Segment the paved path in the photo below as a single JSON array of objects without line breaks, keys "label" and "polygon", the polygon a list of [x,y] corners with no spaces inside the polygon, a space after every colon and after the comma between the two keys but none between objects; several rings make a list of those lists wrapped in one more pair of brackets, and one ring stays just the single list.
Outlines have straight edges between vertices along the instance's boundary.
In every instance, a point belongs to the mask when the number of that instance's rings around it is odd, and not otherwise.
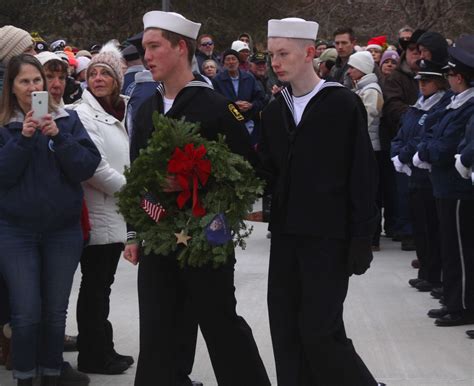
[{"label": "paved path", "polygon": [[[382,238],[381,252],[376,253],[372,268],[365,275],[351,279],[349,294],[346,301],[345,318],[347,331],[360,355],[378,380],[390,386],[474,386],[474,342],[465,336],[465,326],[445,328],[433,326],[433,320],[425,316],[429,308],[438,308],[438,303],[426,293],[421,293],[409,287],[406,280],[415,276],[416,271],[409,266],[415,253],[400,251],[399,244]],[[245,251],[238,250],[235,280],[237,289],[238,311],[252,327],[259,349],[273,384],[276,385],[275,371],[269,331],[266,304],[266,282],[268,263],[269,241],[266,237],[266,224],[254,223],[255,229]],[[136,268],[121,260],[112,294],[111,319],[115,328],[115,340],[117,351],[138,357],[138,314],[136,284]],[[200,337],[192,378],[204,382],[205,386],[216,386],[215,379],[204,342]],[[133,386],[135,367],[133,367],[121,376],[91,376],[91,386]],[[79,276],[76,276],[67,328],[69,334],[76,334],[75,313]],[[14,386],[10,373],[2,367],[0,371],[0,386]],[[66,353],[64,358],[75,365],[76,353]]]}]

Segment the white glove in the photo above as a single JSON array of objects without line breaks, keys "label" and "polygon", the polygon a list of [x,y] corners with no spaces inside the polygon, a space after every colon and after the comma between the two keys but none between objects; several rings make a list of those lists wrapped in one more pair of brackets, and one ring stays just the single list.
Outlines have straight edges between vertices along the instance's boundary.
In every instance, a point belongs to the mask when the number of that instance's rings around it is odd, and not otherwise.
[{"label": "white glove", "polygon": [[428,163],[421,160],[420,159],[417,152],[413,157],[412,161],[414,166],[421,169],[425,169],[431,171],[431,164]]},{"label": "white glove", "polygon": [[400,157],[396,156],[392,158],[391,159],[394,165],[395,170],[400,173],[404,172],[402,171],[403,165],[399,159],[399,158]]},{"label": "white glove", "polygon": [[462,163],[460,159],[460,154],[457,154],[454,156],[456,160],[455,163],[455,167],[458,172],[461,176],[461,177],[465,179],[469,179],[471,176],[472,172],[472,168],[466,168]]},{"label": "white glove", "polygon": [[411,176],[412,172],[411,168],[406,164],[402,164],[402,167],[401,172],[407,174],[405,175]]}]

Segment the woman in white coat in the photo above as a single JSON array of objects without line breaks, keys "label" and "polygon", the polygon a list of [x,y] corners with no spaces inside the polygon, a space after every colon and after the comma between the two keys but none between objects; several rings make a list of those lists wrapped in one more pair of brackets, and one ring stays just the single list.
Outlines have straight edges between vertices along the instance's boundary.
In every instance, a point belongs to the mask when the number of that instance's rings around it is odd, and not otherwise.
[{"label": "woman in white coat", "polygon": [[83,252],[81,259],[82,279],[77,306],[78,338],[78,369],[85,373],[119,374],[126,370],[133,362],[133,357],[118,354],[114,349],[112,325],[108,319],[111,288],[120,256],[126,240],[126,223],[118,211],[115,193],[120,190],[125,183],[124,168],[130,164],[129,153],[129,139],[125,124],[127,98],[119,94],[123,84],[120,52],[111,44],[107,44],[92,60],[87,69],[87,86],[82,95],[82,99],[73,105],[82,122],[101,154],[102,159],[93,177],[83,184],[91,226],[90,240]]},{"label": "woman in white coat", "polygon": [[[376,158],[379,165],[383,162],[379,132],[379,127],[383,104],[383,94],[378,82],[376,74],[374,73],[375,63],[370,52],[365,51],[352,54],[349,58],[348,65],[349,65],[348,74],[354,85],[353,91],[360,97],[367,111],[368,125],[368,131]],[[381,224],[380,223],[372,239],[372,248],[375,252],[380,250],[380,245]],[[380,182],[382,179],[380,172],[383,168],[379,167],[379,178],[377,198],[377,204],[380,209],[383,204],[381,186]]]}]

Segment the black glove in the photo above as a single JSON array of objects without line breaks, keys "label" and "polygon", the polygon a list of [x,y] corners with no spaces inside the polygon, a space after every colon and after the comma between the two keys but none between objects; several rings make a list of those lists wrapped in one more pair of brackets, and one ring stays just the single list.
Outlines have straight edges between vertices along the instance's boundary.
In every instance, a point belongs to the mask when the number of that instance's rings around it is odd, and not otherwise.
[{"label": "black glove", "polygon": [[351,238],[349,245],[347,266],[349,277],[353,274],[360,275],[366,272],[369,267],[371,262],[373,258],[372,249],[372,240],[369,238]]}]

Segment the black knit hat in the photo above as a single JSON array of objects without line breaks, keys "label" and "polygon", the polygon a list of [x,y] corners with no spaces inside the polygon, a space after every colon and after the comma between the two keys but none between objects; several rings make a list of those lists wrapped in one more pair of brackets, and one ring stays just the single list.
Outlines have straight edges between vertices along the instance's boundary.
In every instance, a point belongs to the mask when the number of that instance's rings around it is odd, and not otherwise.
[{"label": "black knit hat", "polygon": [[447,64],[448,54],[448,45],[446,39],[439,33],[435,32],[427,31],[420,36],[417,41],[417,45],[420,45],[429,50],[432,56],[431,60],[432,62],[441,66],[445,66]]},{"label": "black knit hat", "polygon": [[239,53],[236,51],[232,49],[228,49],[224,51],[222,55],[222,59],[223,63],[227,55],[234,55],[238,60],[239,58]]}]

